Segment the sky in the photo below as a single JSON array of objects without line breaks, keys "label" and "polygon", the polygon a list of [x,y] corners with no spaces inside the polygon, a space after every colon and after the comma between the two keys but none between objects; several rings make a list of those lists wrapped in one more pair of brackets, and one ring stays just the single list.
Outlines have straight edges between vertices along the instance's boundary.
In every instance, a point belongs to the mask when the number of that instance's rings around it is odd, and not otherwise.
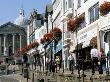
[{"label": "sky", "polygon": [[30,14],[30,13],[33,9],[33,8],[37,10],[39,14],[40,13],[44,13],[46,5],[47,4],[51,3],[51,0],[0,0],[0,25],[7,22],[11,21],[12,23],[19,15],[19,11],[22,7],[24,9],[25,17],[28,18],[29,18]]}]

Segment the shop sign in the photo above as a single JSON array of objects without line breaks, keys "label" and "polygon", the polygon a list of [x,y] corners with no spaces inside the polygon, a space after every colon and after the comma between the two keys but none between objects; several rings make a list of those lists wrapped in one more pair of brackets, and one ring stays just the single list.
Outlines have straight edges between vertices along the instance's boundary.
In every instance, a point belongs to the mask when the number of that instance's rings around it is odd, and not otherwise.
[{"label": "shop sign", "polygon": [[96,28],[94,29],[93,29],[84,33],[83,33],[77,37],[78,41],[78,44],[82,43],[83,44],[82,48],[83,47],[89,46],[90,42],[90,41],[93,37],[97,36],[97,28]]}]

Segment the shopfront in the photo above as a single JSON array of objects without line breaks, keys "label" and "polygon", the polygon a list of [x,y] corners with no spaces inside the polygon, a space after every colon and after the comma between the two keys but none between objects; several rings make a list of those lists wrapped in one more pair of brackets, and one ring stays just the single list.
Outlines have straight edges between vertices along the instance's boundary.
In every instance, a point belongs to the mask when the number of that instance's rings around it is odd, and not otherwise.
[{"label": "shopfront", "polygon": [[[106,51],[105,52],[106,56],[107,54],[110,49],[110,26],[109,25],[105,27],[103,27],[100,31],[100,40],[101,46],[100,44],[101,47],[102,48]],[[110,67],[110,62],[109,65]],[[108,62],[109,62],[109,61],[108,60]],[[107,62],[106,61],[106,63],[107,63]],[[107,67],[107,64],[106,65]]]},{"label": "shopfront", "polygon": [[[87,67],[85,68],[91,68],[90,64],[91,66],[91,57],[90,52],[93,45],[97,45],[97,28],[93,28],[95,29],[92,29],[79,35],[78,37],[77,35],[78,45],[77,44],[75,49],[79,50],[78,51],[78,53],[81,52],[83,53],[81,54],[84,59],[84,61]],[[78,55],[76,55],[76,60],[78,60]]]}]

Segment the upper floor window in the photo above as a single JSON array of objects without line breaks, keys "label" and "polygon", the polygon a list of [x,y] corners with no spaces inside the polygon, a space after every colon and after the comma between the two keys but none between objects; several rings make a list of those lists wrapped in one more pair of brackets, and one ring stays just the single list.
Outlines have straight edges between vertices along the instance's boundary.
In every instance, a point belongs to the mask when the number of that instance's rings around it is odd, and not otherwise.
[{"label": "upper floor window", "polygon": [[84,2],[85,2],[89,0],[84,0]]},{"label": "upper floor window", "polygon": [[83,29],[86,25],[85,20],[85,13],[84,13],[80,16],[82,16],[82,19],[78,27],[78,31],[79,30]]},{"label": "upper floor window", "polygon": [[81,7],[81,0],[77,0],[77,8]]},{"label": "upper floor window", "polygon": [[98,18],[99,20],[99,3],[96,4],[89,9],[89,13],[90,23],[91,23],[97,20]]},{"label": "upper floor window", "polygon": [[67,2],[66,0],[65,6],[65,10],[67,10]]},{"label": "upper floor window", "polygon": [[65,0],[63,0],[63,13],[65,13]]},{"label": "upper floor window", "polygon": [[68,8],[72,8],[72,0],[68,0]]}]

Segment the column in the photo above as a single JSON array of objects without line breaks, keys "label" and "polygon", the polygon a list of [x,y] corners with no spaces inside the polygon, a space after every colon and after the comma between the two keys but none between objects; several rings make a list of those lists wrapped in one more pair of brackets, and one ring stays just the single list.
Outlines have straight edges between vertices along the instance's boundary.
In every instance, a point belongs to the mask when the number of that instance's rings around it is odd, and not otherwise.
[{"label": "column", "polygon": [[1,42],[1,34],[0,37],[0,56],[2,52],[1,47],[2,47]]},{"label": "column", "polygon": [[13,53],[15,53],[15,34],[11,34],[13,35]]},{"label": "column", "polygon": [[8,55],[6,53],[6,33],[4,36],[4,56]]},{"label": "column", "polygon": [[22,42],[22,35],[20,35],[20,50],[21,52]]}]

